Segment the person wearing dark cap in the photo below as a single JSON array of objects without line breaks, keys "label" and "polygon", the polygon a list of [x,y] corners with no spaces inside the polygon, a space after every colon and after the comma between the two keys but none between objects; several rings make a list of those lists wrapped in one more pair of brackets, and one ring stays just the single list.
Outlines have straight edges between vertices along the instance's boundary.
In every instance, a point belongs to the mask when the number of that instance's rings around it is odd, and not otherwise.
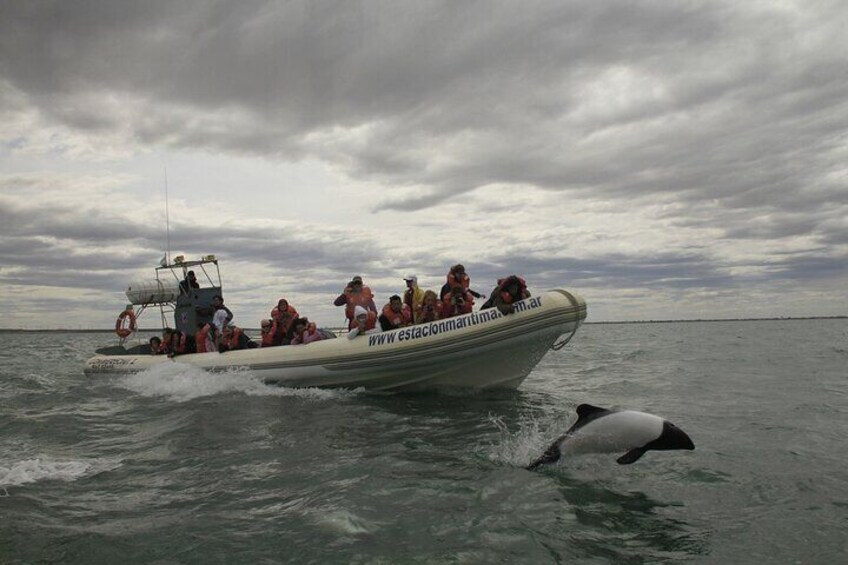
[{"label": "person wearing dark cap", "polygon": [[371,289],[363,284],[363,280],[361,276],[354,276],[348,284],[341,295],[335,299],[334,305],[339,306],[345,306],[345,314],[348,321],[348,327],[352,330],[356,325],[354,309],[358,306],[362,307],[367,313],[367,329],[371,329],[376,326],[377,316],[377,310]]}]

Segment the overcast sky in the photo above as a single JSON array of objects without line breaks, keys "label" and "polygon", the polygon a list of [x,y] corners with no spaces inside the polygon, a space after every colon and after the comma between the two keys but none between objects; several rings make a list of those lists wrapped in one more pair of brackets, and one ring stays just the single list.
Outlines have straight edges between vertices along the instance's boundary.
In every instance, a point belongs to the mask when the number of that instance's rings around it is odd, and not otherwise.
[{"label": "overcast sky", "polygon": [[514,1],[102,2],[0,1],[0,328],[109,327],[126,302],[122,292],[131,281],[149,279],[166,249],[165,192],[167,176],[172,252],[194,258],[212,252],[220,259],[227,301],[241,326],[254,327],[281,296],[322,324],[339,325],[344,315],[330,304],[353,274],[361,274],[377,293],[378,306],[403,288],[402,275],[416,272],[423,287],[439,288],[450,265],[464,262],[476,289],[488,292],[500,275],[522,274],[534,292],[562,286],[585,296],[592,321],[848,314],[848,3],[835,1]]}]

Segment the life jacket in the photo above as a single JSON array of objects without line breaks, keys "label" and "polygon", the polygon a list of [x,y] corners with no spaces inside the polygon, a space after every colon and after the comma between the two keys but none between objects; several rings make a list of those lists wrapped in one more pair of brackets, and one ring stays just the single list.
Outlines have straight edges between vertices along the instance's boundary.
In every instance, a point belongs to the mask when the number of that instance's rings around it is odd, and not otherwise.
[{"label": "life jacket", "polygon": [[275,345],[274,342],[278,327],[276,320],[273,320],[269,329],[269,331],[262,330],[262,347],[267,347]]},{"label": "life jacket", "polygon": [[211,328],[210,324],[207,323],[198,331],[195,337],[196,341],[196,353],[203,353],[210,352],[214,351],[214,344],[209,344],[213,346],[211,350],[207,346],[210,341],[209,336]]},{"label": "life jacket", "polygon": [[232,331],[230,337],[224,344],[227,349],[231,350],[235,350],[240,349],[240,341],[243,334],[243,330],[239,327],[235,327]]},{"label": "life jacket", "polygon": [[393,327],[400,327],[407,326],[412,324],[412,313],[410,308],[407,304],[403,304],[400,312],[395,312],[391,307],[390,303],[384,306],[381,313],[387,318]]},{"label": "life jacket", "polygon": [[284,312],[280,312],[279,307],[274,307],[271,312],[271,318],[277,322],[278,326],[281,325],[285,332],[289,332],[294,322],[298,317],[298,313],[296,309],[289,304]]},{"label": "life jacket", "polygon": [[[354,317],[354,310],[357,305],[359,305],[369,311],[369,324],[371,317],[370,303],[373,299],[373,294],[370,287],[362,285],[360,293],[353,293],[350,287],[346,287],[344,293],[347,302],[345,310],[346,317],[352,321]],[[375,311],[374,322],[376,324],[376,313]]]},{"label": "life jacket", "polygon": [[168,337],[170,338],[166,341],[163,340],[160,344],[157,350],[158,355],[159,354],[166,354],[170,352],[171,342],[170,344],[171,338],[171,336]]},{"label": "life jacket", "polygon": [[[375,328],[377,323],[378,317],[377,313],[372,310],[367,310],[366,331]],[[351,330],[357,327],[356,319],[350,319],[348,329]]]},{"label": "life jacket", "polygon": [[462,286],[463,290],[468,290],[470,286],[470,279],[467,274],[464,274],[459,277],[451,270],[447,275],[447,284],[452,288],[455,286]]},{"label": "life jacket", "polygon": [[[171,352],[181,354],[186,352],[186,344],[187,337],[184,332],[174,332],[171,337]],[[179,335],[179,339],[176,346],[173,345],[173,338],[175,335]]]},{"label": "life jacket", "polygon": [[[132,334],[136,329],[136,316],[134,312],[125,310],[119,314],[115,324],[115,330],[117,335],[122,338],[125,338]],[[124,321],[127,319],[129,320],[128,322]]]},{"label": "life jacket", "polygon": [[518,298],[514,299],[510,293],[505,289],[511,282],[511,277],[504,278],[498,280],[498,286],[497,291],[504,303],[508,304],[512,304],[514,300],[520,300],[526,298],[527,289],[525,280],[521,277],[516,276],[515,279],[517,279],[519,284]]},{"label": "life jacket", "polygon": [[467,291],[463,291],[462,296],[464,299],[464,304],[460,305],[456,305],[452,303],[453,296],[453,292],[446,293],[442,303],[442,317],[446,318],[471,313],[473,309],[474,299],[472,295]]}]

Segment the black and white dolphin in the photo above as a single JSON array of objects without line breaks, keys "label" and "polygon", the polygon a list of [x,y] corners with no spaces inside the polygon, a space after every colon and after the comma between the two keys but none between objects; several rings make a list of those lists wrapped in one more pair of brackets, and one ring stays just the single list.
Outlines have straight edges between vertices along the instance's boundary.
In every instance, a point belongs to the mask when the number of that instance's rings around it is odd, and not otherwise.
[{"label": "black and white dolphin", "polygon": [[695,446],[687,434],[670,422],[652,414],[630,410],[620,411],[610,410],[582,403],[577,408],[578,419],[572,427],[549,447],[542,456],[527,467],[528,470],[533,470],[542,465],[556,462],[563,456],[591,453],[609,453],[625,451],[616,461],[621,465],[631,464],[638,460],[647,450],[677,450],[682,449],[693,450]]}]

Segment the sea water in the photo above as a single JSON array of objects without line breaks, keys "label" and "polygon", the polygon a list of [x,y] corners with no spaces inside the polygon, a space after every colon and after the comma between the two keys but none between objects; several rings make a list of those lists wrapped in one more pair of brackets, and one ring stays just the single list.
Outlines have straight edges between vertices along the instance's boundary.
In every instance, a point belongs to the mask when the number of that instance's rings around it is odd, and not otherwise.
[{"label": "sea water", "polygon": [[[848,320],[807,320],[585,325],[566,348],[549,354],[517,391],[464,395],[426,394],[375,394],[360,390],[288,389],[265,385],[249,372],[210,374],[177,363],[131,376],[85,377],[81,368],[94,349],[115,340],[111,334],[4,333],[0,364],[0,563],[562,563],[567,562],[844,563],[848,555]],[[581,456],[532,473],[523,468],[572,423],[578,403],[648,411],[673,421],[693,438],[696,451],[649,452],[632,466],[616,465],[617,454]]]}]

